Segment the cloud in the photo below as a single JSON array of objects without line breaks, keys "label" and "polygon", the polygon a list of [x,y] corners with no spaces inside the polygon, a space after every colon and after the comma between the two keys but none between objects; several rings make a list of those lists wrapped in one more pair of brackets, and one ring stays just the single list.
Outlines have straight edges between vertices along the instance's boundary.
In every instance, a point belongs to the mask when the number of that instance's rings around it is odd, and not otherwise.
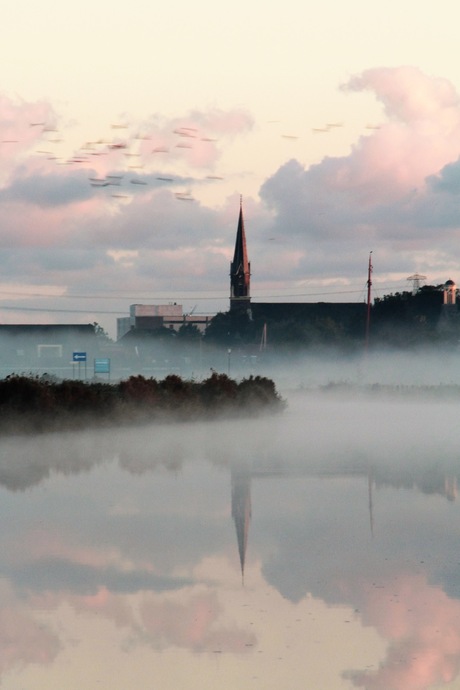
[{"label": "cloud", "polygon": [[387,120],[371,137],[362,137],[349,160],[353,163],[344,174],[350,176],[350,183],[366,188],[377,183],[384,185],[382,190],[374,190],[375,200],[392,197],[423,185],[426,176],[438,170],[450,161],[460,142],[460,98],[453,86],[447,80],[428,76],[415,67],[370,69],[353,78],[342,88],[354,91],[371,90],[383,105]]},{"label": "cloud", "polygon": [[116,567],[107,567],[99,568],[72,560],[56,557],[49,557],[34,561],[32,568],[28,563],[22,567],[18,567],[11,573],[12,579],[21,589],[40,592],[69,590],[74,593],[80,593],[88,595],[96,593],[102,587],[114,592],[132,593],[141,590],[152,590],[159,591],[177,589],[190,584],[190,580],[183,578],[165,577],[140,569],[124,572]]},{"label": "cloud", "polygon": [[142,134],[139,140],[139,151],[142,163],[150,165],[153,161],[168,165],[172,163],[176,165],[181,159],[192,169],[212,169],[222,154],[222,145],[238,136],[246,134],[254,127],[254,119],[248,111],[241,109],[225,110],[214,108],[206,111],[195,110],[183,116],[166,119],[155,116],[141,126]]},{"label": "cloud", "polygon": [[35,618],[35,611],[31,610],[27,601],[14,595],[7,581],[3,579],[0,589],[0,678],[7,673],[22,667],[26,664],[37,664],[48,665],[53,662],[61,649],[61,644],[58,636],[45,624]]},{"label": "cloud", "polygon": [[[398,270],[397,265],[414,266],[415,249],[419,250],[418,261],[426,273],[431,267],[428,252],[439,251],[438,258],[447,263],[447,256],[455,255],[460,224],[460,208],[456,199],[459,175],[457,158],[460,145],[460,97],[449,81],[425,75],[417,68],[374,68],[352,78],[343,87],[347,92],[371,91],[382,104],[385,116],[377,129],[369,129],[359,138],[348,155],[340,157],[326,157],[319,163],[307,168],[294,159],[284,164],[261,187],[260,196],[275,215],[268,233],[293,240],[304,255],[293,269],[295,275],[316,275],[317,266],[333,275],[335,268],[343,274],[355,272],[354,257],[358,251],[362,259],[368,249],[373,249],[381,271]],[[425,267],[423,251],[427,253]]]},{"label": "cloud", "polygon": [[[227,139],[246,133],[252,126],[251,116],[242,110],[224,111],[215,109],[208,112],[194,111],[185,117],[144,123],[144,134],[136,136],[129,132],[112,140],[102,139],[88,143],[69,160],[78,160],[79,164],[58,165],[49,156],[12,157],[8,176],[0,187],[0,219],[1,225],[0,242],[1,246],[36,247],[91,247],[98,245],[109,250],[137,249],[149,245],[153,248],[177,250],[183,247],[195,247],[214,235],[218,222],[215,212],[196,203],[186,203],[175,195],[191,196],[191,186],[205,184],[206,177],[191,174],[197,167],[210,170],[221,154],[218,136]],[[51,117],[44,107],[37,112],[37,108],[22,106],[30,142],[45,137],[42,123]],[[159,155],[154,152],[157,144],[165,147],[165,152]]]},{"label": "cloud", "polygon": [[186,602],[167,600],[159,601],[147,600],[140,611],[143,624],[151,639],[153,645],[158,648],[173,646],[183,647],[195,651],[220,651],[230,653],[243,653],[248,651],[249,644],[254,644],[256,636],[234,625],[230,627],[220,625],[219,619],[223,611],[214,592],[193,593]]},{"label": "cloud", "polygon": [[22,667],[26,664],[51,664],[55,659],[61,648],[58,637],[30,615],[22,610],[21,606],[17,604],[0,606],[0,676],[18,667]]},{"label": "cloud", "polygon": [[0,95],[0,179],[4,180],[18,161],[23,159],[25,154],[31,152],[32,147],[44,138],[46,128],[52,127],[56,121],[56,115],[51,105],[43,101],[32,103],[19,100],[14,100],[4,95]]},{"label": "cloud", "polygon": [[54,173],[29,175],[15,178],[9,187],[0,191],[0,202],[10,202],[32,204],[41,207],[55,207],[68,205],[89,199],[91,195],[91,190],[86,175],[78,172],[71,174],[60,174]]},{"label": "cloud", "polygon": [[300,186],[311,203],[319,193],[319,202],[326,205],[345,202],[345,213],[349,205],[356,214],[367,215],[369,209],[402,199],[412,190],[423,188],[427,176],[436,173],[453,159],[460,143],[460,100],[452,85],[445,81],[429,77],[415,68],[371,69],[351,79],[343,88],[352,91],[370,89],[383,104],[387,120],[369,134],[361,136],[349,155],[339,158],[326,158],[306,171],[292,162],[276,174],[276,186],[272,179],[262,189],[272,199],[274,185],[279,196],[283,195],[286,204],[299,197]]},{"label": "cloud", "polygon": [[451,599],[440,589],[429,585],[422,576],[406,575],[399,578],[398,582],[387,582],[378,588],[367,587],[368,599],[362,603],[364,611],[363,617],[365,622],[373,626],[390,641],[386,657],[377,671],[358,671],[347,674],[356,686],[371,690],[427,690],[432,687],[452,682],[457,678],[460,671],[460,602]]},{"label": "cloud", "polygon": [[440,126],[450,128],[458,126],[458,113],[460,106],[460,99],[452,84],[447,79],[425,75],[419,68],[408,66],[392,68],[378,68],[370,69],[352,77],[342,88],[346,90],[357,91],[369,90],[374,92],[379,101],[383,104],[388,119],[396,119],[406,124],[412,125],[422,121],[429,122],[438,122]]},{"label": "cloud", "polygon": [[[0,143],[0,153],[0,245],[3,251],[17,249],[13,262],[4,269],[13,281],[54,283],[70,291],[119,288],[121,282],[132,290],[161,292],[211,290],[221,293],[228,290],[228,266],[235,236],[239,197],[227,179],[228,196],[222,206],[209,207],[210,182],[206,181],[224,157],[228,166],[227,147],[251,135],[255,124],[252,115],[243,109],[198,109],[169,118],[155,112],[143,120],[87,142],[62,161],[40,151],[54,151],[50,129],[59,122],[50,104],[16,102],[0,97]],[[359,276],[364,286],[367,255],[373,249],[376,278],[421,272],[434,282],[456,275],[460,231],[460,206],[456,200],[460,189],[460,98],[454,86],[444,79],[428,75],[413,67],[378,67],[354,76],[341,88],[353,99],[355,93],[370,93],[383,107],[379,129],[365,129],[346,156],[329,156],[309,168],[293,157],[268,175],[260,190],[260,199],[244,199],[247,237],[253,275],[253,294],[261,287],[273,287],[313,280],[316,286],[333,280],[343,288]],[[115,262],[114,252],[137,252],[128,263]],[[234,185],[245,185],[237,174]]]}]

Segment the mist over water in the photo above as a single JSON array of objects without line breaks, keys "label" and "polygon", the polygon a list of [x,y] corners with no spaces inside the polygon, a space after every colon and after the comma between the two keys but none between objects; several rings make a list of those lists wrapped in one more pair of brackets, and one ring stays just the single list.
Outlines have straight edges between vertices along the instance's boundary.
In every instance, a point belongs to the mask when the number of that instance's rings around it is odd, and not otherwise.
[{"label": "mist over water", "polygon": [[285,413],[250,419],[156,425],[76,433],[4,437],[0,443],[0,517],[4,526],[0,541],[0,681],[11,690],[98,688],[124,690],[128,687],[197,688],[235,687],[397,690],[457,687],[460,680],[460,557],[457,552],[460,521],[457,493],[459,475],[458,372],[456,353],[414,355],[372,354],[365,358],[304,357],[274,371],[273,378],[287,403]]},{"label": "mist over water", "polygon": [[313,352],[306,354],[293,354],[288,358],[274,358],[270,360],[269,365],[263,368],[263,373],[276,381],[279,389],[286,390],[327,385],[331,383],[377,384],[399,386],[431,386],[455,384],[460,386],[460,347],[455,346],[450,348],[446,347],[441,349],[427,348],[414,351],[388,350],[350,353],[348,356],[327,350],[323,353]]}]

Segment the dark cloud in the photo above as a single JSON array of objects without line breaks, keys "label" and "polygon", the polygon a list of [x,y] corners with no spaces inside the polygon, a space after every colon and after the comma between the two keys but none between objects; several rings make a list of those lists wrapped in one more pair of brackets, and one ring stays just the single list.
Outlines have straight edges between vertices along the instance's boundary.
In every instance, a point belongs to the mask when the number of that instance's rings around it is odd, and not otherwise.
[{"label": "dark cloud", "polygon": [[65,175],[54,173],[34,174],[15,178],[11,184],[0,192],[0,200],[5,201],[22,202],[28,204],[33,204],[43,207],[63,206],[74,203],[84,201],[92,196],[92,190],[87,178],[83,173],[74,173]]},{"label": "dark cloud", "polygon": [[445,192],[454,195],[460,194],[460,159],[459,159],[443,167],[440,172],[427,178],[427,183],[433,192]]},{"label": "dark cloud", "polygon": [[[172,192],[165,190],[151,196],[148,200],[138,199],[126,205],[118,215],[101,219],[90,232],[92,242],[115,249],[143,250],[150,249],[174,252],[179,257],[182,250],[204,246],[213,241],[219,231],[219,218],[217,212],[202,206],[196,201],[182,201],[177,199]],[[161,262],[165,259],[159,255],[157,259]]]}]

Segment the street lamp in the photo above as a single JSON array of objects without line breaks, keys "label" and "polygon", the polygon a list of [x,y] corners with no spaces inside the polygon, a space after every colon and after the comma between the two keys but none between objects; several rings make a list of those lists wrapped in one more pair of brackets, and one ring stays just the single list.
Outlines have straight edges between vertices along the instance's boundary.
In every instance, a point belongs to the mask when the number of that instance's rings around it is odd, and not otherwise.
[{"label": "street lamp", "polygon": [[228,348],[228,376],[230,376],[231,366],[231,348]]}]

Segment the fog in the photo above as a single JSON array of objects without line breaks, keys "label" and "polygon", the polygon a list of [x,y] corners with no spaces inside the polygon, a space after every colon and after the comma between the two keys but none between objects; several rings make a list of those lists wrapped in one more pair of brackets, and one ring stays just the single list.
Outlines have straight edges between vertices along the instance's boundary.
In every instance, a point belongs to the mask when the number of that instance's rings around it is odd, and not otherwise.
[{"label": "fog", "polygon": [[460,678],[460,559],[457,552],[460,521],[457,492],[459,478],[458,371],[455,352],[408,355],[384,353],[360,357],[307,356],[292,359],[289,366],[273,362],[273,378],[287,405],[283,413],[254,418],[146,425],[77,433],[5,436],[0,442],[0,516],[4,525],[0,545],[0,683],[12,690],[97,688],[123,690],[127,687],[212,688],[216,687],[366,689],[397,690],[459,687]]},{"label": "fog", "polygon": [[[160,338],[148,338],[138,346],[134,344],[108,344],[94,335],[93,326],[89,324],[76,326],[4,326],[4,331],[0,332],[0,377],[16,374],[39,376],[46,374],[58,378],[109,381],[119,381],[133,375],[141,375],[161,380],[169,374],[176,374],[188,379],[204,380],[213,370],[239,379],[258,374],[274,379],[279,389],[309,388],[337,382],[397,385],[420,385],[460,384],[460,344],[447,342],[438,346],[414,348],[406,351],[394,349],[379,350],[371,348],[367,354],[354,346],[349,353],[329,347],[290,350],[254,349],[251,354],[237,347],[214,347],[200,341],[188,341],[174,338],[170,341]],[[97,359],[109,364],[107,373],[97,373],[96,364]],[[74,354],[85,354],[85,361],[73,361]]]}]

